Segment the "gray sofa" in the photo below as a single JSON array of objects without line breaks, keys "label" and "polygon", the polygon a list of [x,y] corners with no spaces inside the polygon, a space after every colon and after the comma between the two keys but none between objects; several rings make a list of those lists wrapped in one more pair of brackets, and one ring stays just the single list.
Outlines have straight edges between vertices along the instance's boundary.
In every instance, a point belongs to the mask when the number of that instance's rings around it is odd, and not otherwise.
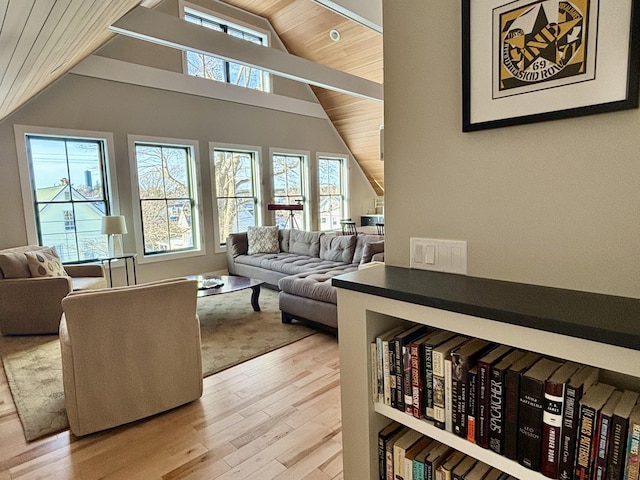
[{"label": "gray sofa", "polygon": [[331,284],[331,279],[336,276],[357,270],[360,263],[383,260],[383,235],[362,235],[344,236],[296,230],[278,230],[279,253],[249,253],[247,232],[232,234],[227,238],[227,262],[230,275],[241,275],[262,280],[270,286],[279,290],[279,305],[284,323],[289,323],[294,319],[310,321],[336,329],[337,323],[336,290]]}]

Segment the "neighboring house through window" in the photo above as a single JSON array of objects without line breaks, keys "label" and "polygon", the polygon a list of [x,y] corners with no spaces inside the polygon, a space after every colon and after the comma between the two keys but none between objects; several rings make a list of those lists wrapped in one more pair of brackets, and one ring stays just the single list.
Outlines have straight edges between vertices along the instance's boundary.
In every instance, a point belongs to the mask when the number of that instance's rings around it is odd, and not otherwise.
[{"label": "neighboring house through window", "polygon": [[[269,75],[265,72],[256,68],[221,59],[216,57],[196,52],[186,51],[186,69],[188,75],[200,77],[262,91],[269,91]],[[220,19],[189,7],[184,8],[184,21],[215,30],[258,45],[268,46],[268,38],[266,34],[255,30]]]},{"label": "neighboring house through window", "polygon": [[[307,168],[306,155],[294,153],[272,153],[272,163],[274,203],[279,204],[287,204],[291,205],[300,204],[304,206],[305,210],[301,211],[294,211],[295,219],[295,225],[301,229],[305,229],[307,225],[306,202],[306,188]],[[276,224],[281,228],[292,228],[292,222],[288,221],[290,213],[285,210],[280,211],[276,211]]]},{"label": "neighboring house through window", "polygon": [[218,246],[226,245],[227,236],[231,233],[247,231],[248,227],[258,225],[258,178],[257,174],[259,162],[257,150],[251,150],[243,148],[230,148],[213,146],[212,162],[215,180],[214,185],[216,198],[217,218]]},{"label": "neighboring house through window", "polygon": [[109,192],[110,187],[107,156],[107,137],[111,141],[109,134],[82,132],[59,131],[34,127],[15,126],[16,138],[21,159],[21,177],[29,242],[55,247],[63,262],[81,262],[95,260],[106,255],[108,250],[106,236],[101,233],[102,217],[111,213],[112,207]]},{"label": "neighboring house through window", "polygon": [[154,255],[168,253],[174,254],[182,252],[190,254],[200,250],[202,244],[200,236],[199,192],[197,187],[196,162],[197,142],[159,139],[146,139],[130,136],[133,146],[134,171],[132,177],[134,199],[139,198],[135,209],[137,214],[134,222],[141,227],[136,230],[141,233],[139,250],[144,254],[143,261]]},{"label": "neighboring house through window", "polygon": [[340,220],[344,218],[345,195],[344,184],[345,159],[341,158],[334,158],[326,156],[320,156],[318,159],[318,181],[320,230],[325,231],[340,229]]}]

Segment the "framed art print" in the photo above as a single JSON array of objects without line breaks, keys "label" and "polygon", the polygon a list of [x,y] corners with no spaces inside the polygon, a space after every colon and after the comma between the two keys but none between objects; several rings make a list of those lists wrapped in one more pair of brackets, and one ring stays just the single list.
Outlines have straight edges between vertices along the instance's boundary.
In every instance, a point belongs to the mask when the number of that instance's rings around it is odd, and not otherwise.
[{"label": "framed art print", "polygon": [[463,20],[463,132],[634,108],[638,108],[638,91],[640,56],[640,37],[639,0],[462,0]]}]

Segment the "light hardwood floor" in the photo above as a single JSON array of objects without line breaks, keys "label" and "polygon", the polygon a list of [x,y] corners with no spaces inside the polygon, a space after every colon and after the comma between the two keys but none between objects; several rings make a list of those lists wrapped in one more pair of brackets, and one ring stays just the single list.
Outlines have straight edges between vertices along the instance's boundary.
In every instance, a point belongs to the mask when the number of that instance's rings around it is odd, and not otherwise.
[{"label": "light hardwood floor", "polygon": [[204,393],[201,399],[188,405],[140,422],[80,438],[66,432],[30,443],[25,442],[3,369],[0,374],[0,479],[160,479],[317,480],[342,479],[342,460],[338,346],[336,338],[325,333],[317,333],[300,341],[204,379]]}]

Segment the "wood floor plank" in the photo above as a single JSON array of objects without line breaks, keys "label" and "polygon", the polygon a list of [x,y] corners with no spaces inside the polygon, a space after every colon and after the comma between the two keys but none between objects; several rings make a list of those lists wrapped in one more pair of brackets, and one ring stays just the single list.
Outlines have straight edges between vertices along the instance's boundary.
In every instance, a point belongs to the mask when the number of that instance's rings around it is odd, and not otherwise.
[{"label": "wood floor plank", "polygon": [[342,470],[338,345],[334,336],[319,333],[206,378],[202,398],[190,404],[138,422],[79,438],[65,431],[30,443],[25,441],[4,371],[0,368],[0,480],[57,479],[104,479],[221,480],[238,479],[341,480]]}]

